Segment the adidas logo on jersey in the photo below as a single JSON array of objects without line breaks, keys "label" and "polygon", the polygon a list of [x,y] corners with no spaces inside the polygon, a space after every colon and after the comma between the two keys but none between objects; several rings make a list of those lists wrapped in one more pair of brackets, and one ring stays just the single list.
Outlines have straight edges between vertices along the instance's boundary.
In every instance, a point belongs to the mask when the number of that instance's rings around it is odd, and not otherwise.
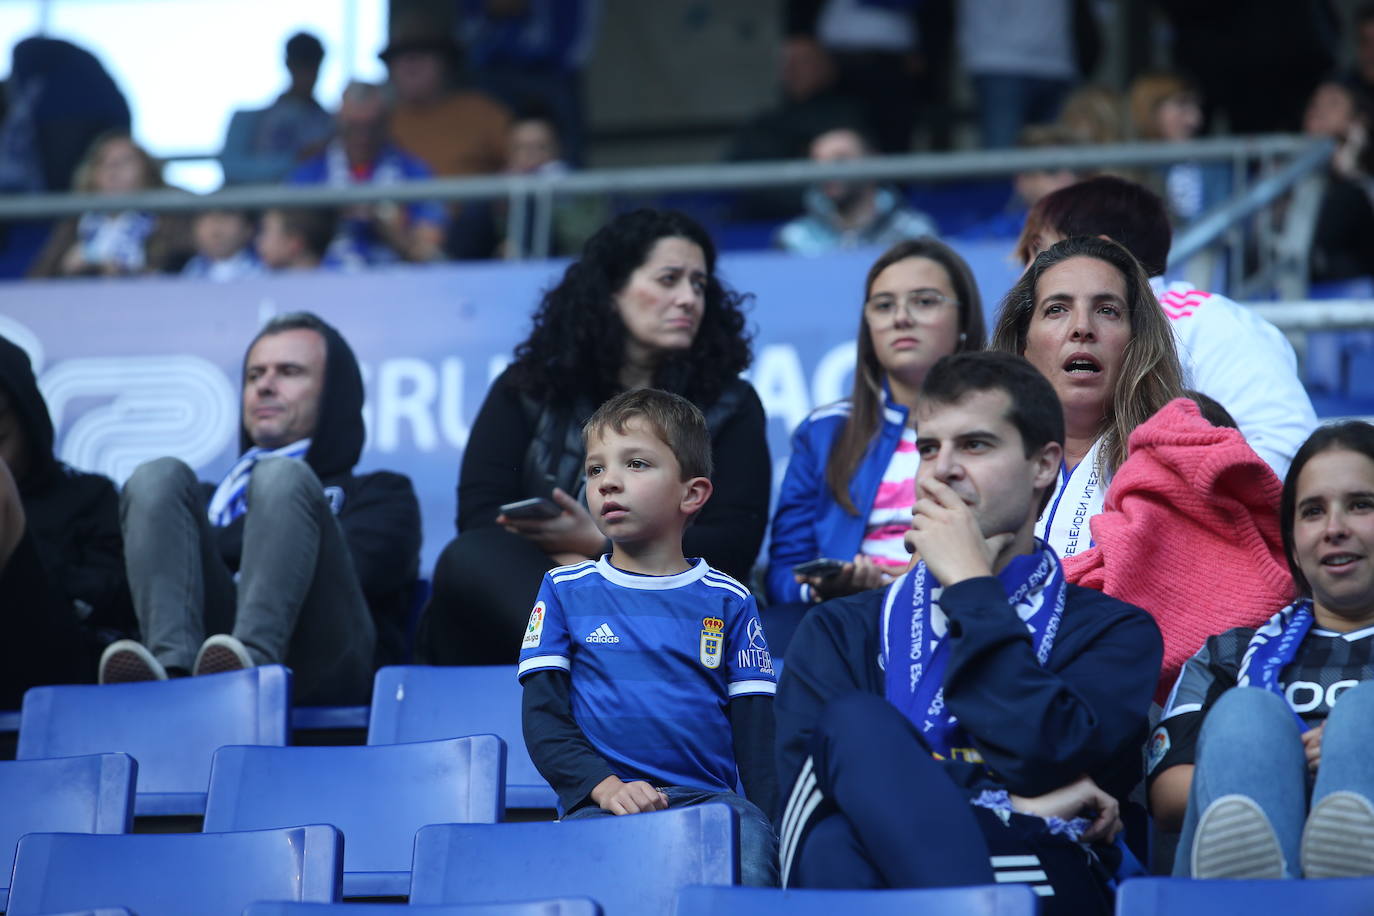
[{"label": "adidas logo on jersey", "polygon": [[620,638],[613,633],[608,624],[604,623],[585,638],[586,643],[599,643],[608,644],[620,642]]}]

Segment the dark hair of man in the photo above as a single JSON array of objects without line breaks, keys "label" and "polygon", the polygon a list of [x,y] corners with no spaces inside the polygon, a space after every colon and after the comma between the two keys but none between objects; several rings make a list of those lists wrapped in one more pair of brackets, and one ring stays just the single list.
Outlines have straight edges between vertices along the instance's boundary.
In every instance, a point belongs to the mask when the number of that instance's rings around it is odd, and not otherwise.
[{"label": "dark hair of man", "polygon": [[694,220],[678,212],[642,209],[616,216],[588,240],[579,259],[568,267],[558,285],[546,292],[533,317],[533,327],[528,337],[516,347],[512,372],[515,385],[538,399],[571,402],[581,395],[600,403],[621,390],[619,377],[624,361],[626,333],[615,299],[660,239],[682,238],[701,248],[706,266],[705,306],[701,323],[690,349],[665,355],[654,372],[654,387],[680,394],[703,407],[712,404],[724,388],[752,361],[742,308],[747,297],[728,288],[715,273],[716,250],[708,234]]},{"label": "dark hair of man", "polygon": [[1074,257],[1095,258],[1116,269],[1123,278],[1131,333],[1116,386],[1105,406],[1106,412],[1100,434],[1102,441],[1100,457],[1104,474],[1114,473],[1125,459],[1130,433],[1172,399],[1183,396],[1182,373],[1171,326],[1150,287],[1144,271],[1129,251],[1114,241],[1093,237],[1074,237],[1060,241],[1038,255],[1003,300],[994,329],[991,348],[1024,356],[1028,331],[1037,306],[1039,280],[1052,268]]},{"label": "dark hair of man", "polygon": [[1352,19],[1356,29],[1360,29],[1368,23],[1374,20],[1374,2],[1364,2],[1356,7]]},{"label": "dark hair of man", "polygon": [[990,391],[1005,391],[1010,401],[1007,418],[1018,431],[1022,440],[1024,455],[1028,459],[1050,442],[1063,444],[1065,436],[1063,412],[1058,398],[1049,380],[1023,357],[998,351],[983,351],[951,354],[942,358],[927,373],[920,394],[922,404],[955,405],[971,393]]},{"label": "dark hair of man", "polygon": [[981,298],[972,271],[962,257],[946,244],[928,236],[897,243],[878,258],[867,272],[856,340],[857,355],[850,398],[852,410],[828,456],[826,470],[827,485],[838,504],[852,515],[860,514],[849,493],[850,483],[878,431],[883,415],[883,368],[879,361],[865,314],[865,306],[877,277],[891,265],[910,258],[926,258],[940,265],[948,274],[957,302],[960,336],[954,352],[981,350],[985,347],[986,335]]},{"label": "dark hair of man", "polygon": [[1374,426],[1362,421],[1350,420],[1318,427],[1297,451],[1286,475],[1282,491],[1279,520],[1283,547],[1298,596],[1312,596],[1311,586],[1296,561],[1294,530],[1296,520],[1298,479],[1304,467],[1311,459],[1324,452],[1332,450],[1347,450],[1361,454],[1374,461]]},{"label": "dark hair of man", "polygon": [[1172,232],[1166,207],[1159,195],[1140,184],[1115,176],[1103,175],[1087,179],[1048,194],[1031,208],[1015,249],[1021,263],[1029,263],[1038,251],[1037,236],[1044,232],[1066,238],[1077,236],[1106,236],[1126,248],[1140,263],[1149,277],[1162,275],[1166,267]]},{"label": "dark hair of man", "polygon": [[[926,375],[920,394],[923,404],[956,405],[970,394],[986,391],[1006,392],[1010,402],[1006,417],[1018,431],[1022,440],[1024,457],[1029,459],[1051,441],[1063,445],[1065,438],[1063,411],[1057,395],[1048,379],[1023,357],[998,351],[983,351],[951,354],[939,360]],[[1035,513],[1042,514],[1054,491],[1054,486],[1046,486]]]},{"label": "dark hair of man", "polygon": [[327,339],[329,327],[321,318],[313,313],[304,311],[295,311],[274,316],[265,323],[253,340],[254,344],[263,337],[277,334],[292,330],[311,330],[315,331]]},{"label": "dark hair of man", "polygon": [[682,481],[697,477],[711,477],[712,459],[710,436],[703,414],[693,403],[678,395],[657,389],[641,388],[623,392],[602,404],[583,427],[584,446],[592,435],[602,434],[607,428],[624,435],[629,420],[642,419],[658,439],[667,445],[679,464]]}]

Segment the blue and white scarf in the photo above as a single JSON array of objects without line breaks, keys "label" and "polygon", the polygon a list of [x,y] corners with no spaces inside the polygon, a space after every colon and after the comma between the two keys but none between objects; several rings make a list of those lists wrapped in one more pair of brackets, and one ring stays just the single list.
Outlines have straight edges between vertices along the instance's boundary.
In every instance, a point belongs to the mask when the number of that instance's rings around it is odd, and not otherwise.
[{"label": "blue and white scarf", "polygon": [[[1314,618],[1310,599],[1302,599],[1278,612],[1254,633],[1243,655],[1237,678],[1238,685],[1258,687],[1278,694],[1288,700],[1284,689],[1278,680],[1282,670],[1292,663],[1300,646],[1313,626]],[[1302,732],[1309,727],[1294,710]]]},{"label": "blue and white scarf", "polygon": [[303,460],[311,444],[312,439],[306,438],[274,450],[252,447],[245,452],[217,487],[209,503],[208,514],[210,523],[218,527],[225,527],[247,512],[247,490],[252,470],[259,461],[271,457],[284,457]]},{"label": "blue and white scarf", "polygon": [[[939,605],[942,588],[923,562],[889,586],[884,605],[885,662],[886,696],[919,730],[933,752],[942,759],[949,756],[951,748],[968,746],[968,741],[954,716],[948,712],[943,698],[944,675],[948,663],[947,618]],[[1016,557],[997,575],[1011,605],[1030,632],[1037,659],[1042,666],[1048,658],[1062,619],[1067,587],[1056,552],[1037,539],[1035,552]]]},{"label": "blue and white scarf", "polygon": [[146,265],[145,244],[155,225],[156,219],[152,214],[137,211],[127,211],[116,214],[100,213],[87,213],[80,217],[77,228],[77,237],[85,260],[92,264],[113,264],[123,271],[136,272],[143,270]]}]

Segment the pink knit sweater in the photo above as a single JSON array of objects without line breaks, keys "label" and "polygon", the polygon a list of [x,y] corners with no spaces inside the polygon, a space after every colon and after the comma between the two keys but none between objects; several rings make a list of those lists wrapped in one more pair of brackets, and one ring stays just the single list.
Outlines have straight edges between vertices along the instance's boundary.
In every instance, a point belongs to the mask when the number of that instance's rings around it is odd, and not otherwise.
[{"label": "pink knit sweater", "polygon": [[1236,626],[1258,626],[1293,599],[1293,584],[1283,553],[1278,515],[1282,484],[1267,464],[1250,448],[1238,430],[1215,427],[1202,418],[1193,401],[1176,398],[1130,435],[1128,457],[1110,482],[1102,512],[1089,522],[1095,546],[1063,561],[1067,580],[1140,606],[1154,617],[1163,635],[1164,655],[1157,700],[1166,697],[1183,664],[1212,635]]}]

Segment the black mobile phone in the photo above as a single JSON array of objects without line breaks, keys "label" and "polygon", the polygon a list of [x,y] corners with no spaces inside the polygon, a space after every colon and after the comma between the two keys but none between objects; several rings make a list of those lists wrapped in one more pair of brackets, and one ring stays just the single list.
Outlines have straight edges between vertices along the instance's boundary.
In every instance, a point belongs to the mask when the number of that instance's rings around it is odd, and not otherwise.
[{"label": "black mobile phone", "polygon": [[845,561],[832,558],[819,558],[798,564],[793,567],[793,572],[798,575],[809,577],[818,576],[824,578],[837,574],[845,565]]},{"label": "black mobile phone", "polygon": [[500,513],[510,519],[551,519],[561,514],[563,510],[553,500],[543,497],[535,497],[505,504],[500,506]]}]

